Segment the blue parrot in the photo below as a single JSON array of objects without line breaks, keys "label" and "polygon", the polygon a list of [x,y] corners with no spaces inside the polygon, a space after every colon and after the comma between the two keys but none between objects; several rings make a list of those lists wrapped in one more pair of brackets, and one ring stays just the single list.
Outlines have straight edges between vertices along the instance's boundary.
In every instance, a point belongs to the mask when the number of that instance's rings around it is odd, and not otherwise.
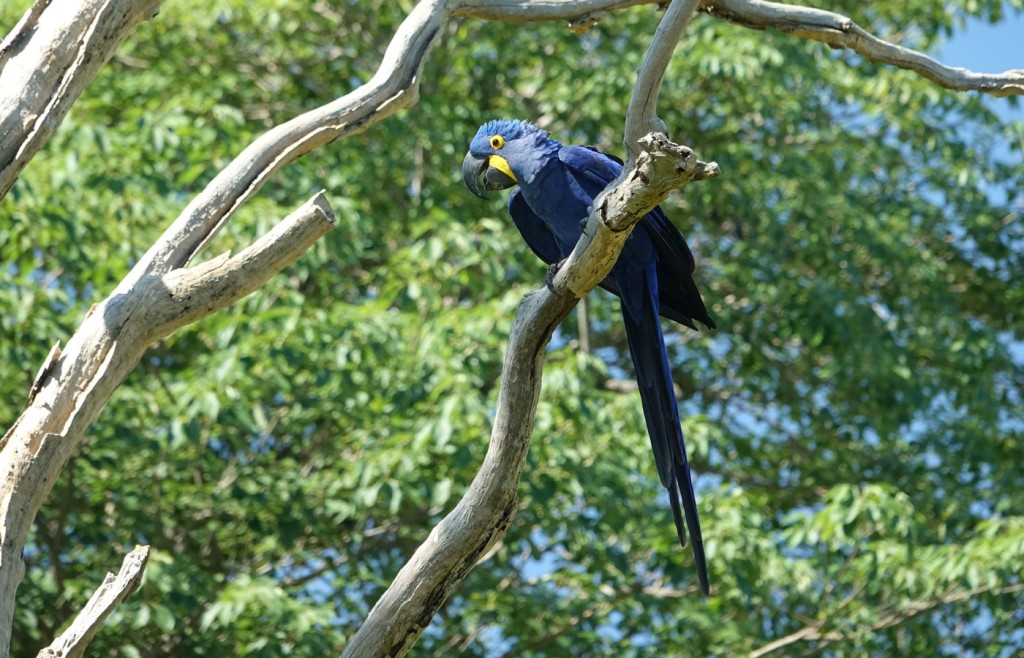
[{"label": "blue parrot", "polygon": [[[648,430],[661,483],[667,490],[680,544],[686,546],[688,529],[701,589],[707,596],[710,588],[700,524],[659,315],[695,329],[694,320],[715,328],[693,279],[695,260],[682,235],[657,206],[640,221],[628,238],[617,262],[600,286],[621,298],[621,309]],[[589,147],[564,146],[532,123],[519,120],[495,120],[482,125],[473,140],[463,163],[463,180],[471,192],[484,199],[483,190],[500,190],[519,185],[508,198],[508,212],[533,253],[550,266],[549,278],[578,242],[595,197],[620,174],[623,162]]]}]

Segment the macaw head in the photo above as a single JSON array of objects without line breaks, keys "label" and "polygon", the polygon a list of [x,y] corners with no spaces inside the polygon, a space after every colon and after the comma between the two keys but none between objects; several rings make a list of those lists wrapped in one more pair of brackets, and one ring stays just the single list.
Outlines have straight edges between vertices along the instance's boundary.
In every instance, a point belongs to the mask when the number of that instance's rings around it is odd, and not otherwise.
[{"label": "macaw head", "polygon": [[463,164],[463,180],[468,189],[480,198],[486,198],[479,186],[483,179],[483,190],[489,191],[506,189],[517,184],[522,180],[529,181],[542,164],[547,154],[546,144],[554,144],[548,138],[548,133],[528,121],[503,119],[491,121],[481,126],[471,143]]}]

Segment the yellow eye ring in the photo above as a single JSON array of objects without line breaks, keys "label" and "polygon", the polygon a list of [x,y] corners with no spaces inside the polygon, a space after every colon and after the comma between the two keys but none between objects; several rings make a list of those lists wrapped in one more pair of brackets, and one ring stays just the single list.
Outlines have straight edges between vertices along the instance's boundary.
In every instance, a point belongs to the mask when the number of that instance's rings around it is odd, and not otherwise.
[{"label": "yellow eye ring", "polygon": [[500,149],[505,145],[505,141],[501,135],[495,135],[490,138],[489,142],[492,148],[496,149]]}]

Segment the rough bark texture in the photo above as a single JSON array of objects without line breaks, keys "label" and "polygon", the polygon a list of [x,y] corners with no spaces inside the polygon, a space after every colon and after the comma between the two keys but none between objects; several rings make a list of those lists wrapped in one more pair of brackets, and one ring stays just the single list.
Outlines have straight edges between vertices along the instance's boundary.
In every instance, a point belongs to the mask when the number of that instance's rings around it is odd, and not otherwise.
[{"label": "rough bark texture", "polygon": [[92,308],[88,316],[35,386],[39,392],[0,441],[0,537],[0,613],[0,656],[8,655],[16,589],[25,572],[22,551],[37,511],[72,454],[114,390],[123,382],[149,345],[185,325],[251,293],[276,272],[297,259],[312,244],[334,226],[334,217],[322,192],[237,256],[223,256],[187,269],[171,269],[162,274],[146,275],[132,287],[114,294]]},{"label": "rough bark texture", "polygon": [[1024,69],[1014,69],[992,74],[974,72],[964,68],[947,66],[922,53],[888,42],[869,33],[847,16],[810,7],[805,7],[755,0],[705,0],[701,9],[711,15],[754,29],[776,29],[798,37],[822,42],[836,49],[849,49],[872,61],[910,70],[945,88],[957,91],[976,91],[999,97],[1024,94]]},{"label": "rough bark texture", "polygon": [[46,648],[40,651],[36,658],[80,658],[85,655],[89,643],[114,608],[137,589],[141,583],[144,570],[149,558],[150,546],[136,546],[124,559],[120,571],[116,574],[108,573],[103,582],[68,628]]},{"label": "rough bark texture", "polygon": [[[445,21],[457,16],[510,21],[567,20],[571,29],[581,33],[609,12],[653,0],[421,0],[400,26],[373,78],[352,92],[270,130],[245,149],[188,206],[106,300],[95,306],[63,349],[55,347],[29,393],[29,406],[0,441],[0,656],[8,655],[16,589],[25,571],[21,554],[35,515],[63,467],[110,396],[153,341],[242,297],[296,258],[334,224],[331,209],[321,194],[286,219],[272,232],[233,258],[225,256],[184,269],[238,208],[281,168],[311,150],[360,131],[416,101],[423,64]],[[622,177],[597,200],[585,236],[555,280],[555,295],[544,290],[524,298],[516,319],[506,361],[502,392],[490,450],[467,496],[436,529],[375,608],[346,651],[346,655],[401,655],[411,646],[453,588],[503,534],[516,507],[516,491],[533,424],[545,345],[554,327],[611,267],[631,226],[673,188],[717,174],[715,165],[697,162],[690,151],[650,132],[661,130],[654,108],[664,64],[694,9],[756,29],[773,28],[854,51],[870,59],[913,70],[947,88],[1001,95],[1024,94],[1024,70],[987,75],[944,66],[924,55],[877,39],[843,16],[819,10],[752,0],[675,0],[655,38],[640,82],[639,109],[631,107],[625,132],[631,157]],[[0,45],[0,197],[4,196],[28,161],[50,137],[80,93],[127,35],[158,10],[160,0],[39,0]]]},{"label": "rough bark texture", "polygon": [[125,38],[143,21],[155,16],[163,0],[68,0],[62,1],[38,0],[0,45],[0,198],[4,197],[16,180],[20,172],[58,127],[72,105]]},{"label": "rough bark texture", "polygon": [[[517,507],[516,493],[527,457],[540,392],[545,350],[552,333],[578,301],[608,275],[634,225],[672,191],[695,179],[711,178],[719,172],[716,164],[698,162],[690,149],[672,144],[663,134],[653,134],[631,140],[636,157],[631,157],[622,174],[595,202],[584,235],[554,279],[553,293],[544,288],[527,295],[520,304],[513,323],[502,374],[502,383],[490,443],[483,463],[463,498],[449,515],[438,524],[393,581],[342,654],[343,658],[405,656],[451,593],[486,552],[504,536]],[[636,88],[652,101],[632,104],[626,119],[626,135],[638,135],[639,126],[661,124],[655,113],[657,90],[678,39],[698,4],[695,0],[674,0],[654,37],[638,76]]]}]

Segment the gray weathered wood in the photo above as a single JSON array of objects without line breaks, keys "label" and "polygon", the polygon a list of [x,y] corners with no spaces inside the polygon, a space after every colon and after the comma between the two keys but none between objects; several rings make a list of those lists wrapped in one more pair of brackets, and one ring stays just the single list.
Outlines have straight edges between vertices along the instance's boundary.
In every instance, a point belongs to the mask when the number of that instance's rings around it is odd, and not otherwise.
[{"label": "gray weathered wood", "polygon": [[86,650],[90,641],[116,606],[137,590],[142,580],[144,569],[149,560],[150,546],[136,546],[124,559],[118,574],[108,573],[102,583],[67,629],[47,647],[37,653],[37,658],[81,658],[86,655]]},{"label": "gray weathered wood", "polygon": [[[622,175],[595,201],[585,234],[554,279],[553,293],[546,288],[528,294],[521,302],[513,322],[503,368],[502,382],[489,446],[480,469],[460,502],[435,528],[402,569],[345,648],[342,658],[397,657],[406,654],[450,595],[480,559],[505,535],[518,503],[516,494],[527,456],[539,397],[546,346],[555,328],[583,296],[604,279],[613,266],[633,226],[671,191],[693,180],[712,177],[718,173],[717,165],[698,162],[690,149],[672,144],[664,135],[654,134],[634,140],[640,154],[630,159]],[[663,21],[671,24],[656,33],[635,87],[648,93],[661,81],[670,54],[697,4],[692,0],[674,0]],[[627,127],[632,128],[639,121],[650,121],[655,109],[651,105],[627,116]]]},{"label": "gray weathered wood", "polygon": [[[21,555],[34,516],[64,464],[106,402],[151,341],[251,291],[333,226],[327,200],[318,197],[288,218],[277,233],[233,258],[224,257],[183,270],[237,209],[279,169],[309,151],[359,131],[416,102],[423,64],[445,21],[453,17],[522,21],[563,19],[573,31],[582,32],[609,12],[658,0],[421,0],[401,25],[372,79],[347,95],[271,129],[242,152],[189,205],[111,295],[91,311],[51,366],[43,368],[27,409],[0,440],[0,634],[0,656],[8,655],[16,589],[25,571]],[[460,504],[424,545],[424,557],[402,571],[437,567],[435,548],[449,546],[446,576],[425,591],[411,591],[399,610],[415,623],[390,636],[391,648],[406,651],[448,593],[503,532],[515,507],[515,490],[529,438],[546,343],[554,326],[611,266],[631,225],[674,187],[717,174],[715,165],[697,162],[691,153],[655,133],[640,139],[660,124],[652,113],[637,115],[626,122],[632,160],[615,187],[597,200],[585,237],[555,280],[556,295],[543,290],[526,298],[520,308],[509,350],[502,396],[505,411],[499,414],[494,431],[506,437],[507,445],[494,443],[470,491],[493,517],[475,537],[464,533],[480,516],[470,503]],[[73,102],[135,25],[155,14],[160,0],[39,0],[0,45],[0,198],[59,124]],[[703,0],[699,8],[708,14],[757,29],[772,28],[854,51],[870,59],[912,70],[944,87],[999,95],[1024,94],[1024,71],[984,74],[945,66],[920,53],[875,38],[844,16],[820,10],[753,0]],[[675,0],[662,27],[676,37],[656,39],[654,45],[666,61],[696,2]],[[379,603],[364,626],[372,630],[382,617]],[[358,633],[346,654],[358,656],[363,643]],[[496,476],[512,465],[514,478],[500,482]],[[655,94],[659,84],[646,73],[640,76]],[[395,586],[416,582],[401,575]],[[410,618],[407,611],[427,600]]]},{"label": "gray weathered wood", "polygon": [[39,389],[29,405],[0,441],[0,541],[0,656],[8,655],[16,589],[24,573],[22,550],[38,510],[68,460],[115,389],[122,383],[149,345],[194,320],[226,306],[255,290],[274,274],[292,262],[335,225],[333,213],[323,193],[319,193],[265,235],[234,257],[225,255],[186,269],[175,268],[165,273],[145,276],[131,288],[115,294],[94,307],[37,385]]},{"label": "gray weathered wood", "polygon": [[975,91],[997,96],[1024,95],[1024,69],[1011,69],[1001,73],[979,73],[964,68],[948,66],[918,51],[903,47],[872,35],[847,16],[837,13],[809,7],[755,0],[703,0],[701,10],[713,16],[754,29],[776,29],[798,37],[822,42],[834,48],[849,49],[872,61],[912,71],[944,88],[959,91]]},{"label": "gray weathered wood", "polygon": [[125,38],[143,21],[155,15],[163,0],[37,0],[0,45],[0,199],[6,195],[24,167],[55,131],[72,105]]}]

